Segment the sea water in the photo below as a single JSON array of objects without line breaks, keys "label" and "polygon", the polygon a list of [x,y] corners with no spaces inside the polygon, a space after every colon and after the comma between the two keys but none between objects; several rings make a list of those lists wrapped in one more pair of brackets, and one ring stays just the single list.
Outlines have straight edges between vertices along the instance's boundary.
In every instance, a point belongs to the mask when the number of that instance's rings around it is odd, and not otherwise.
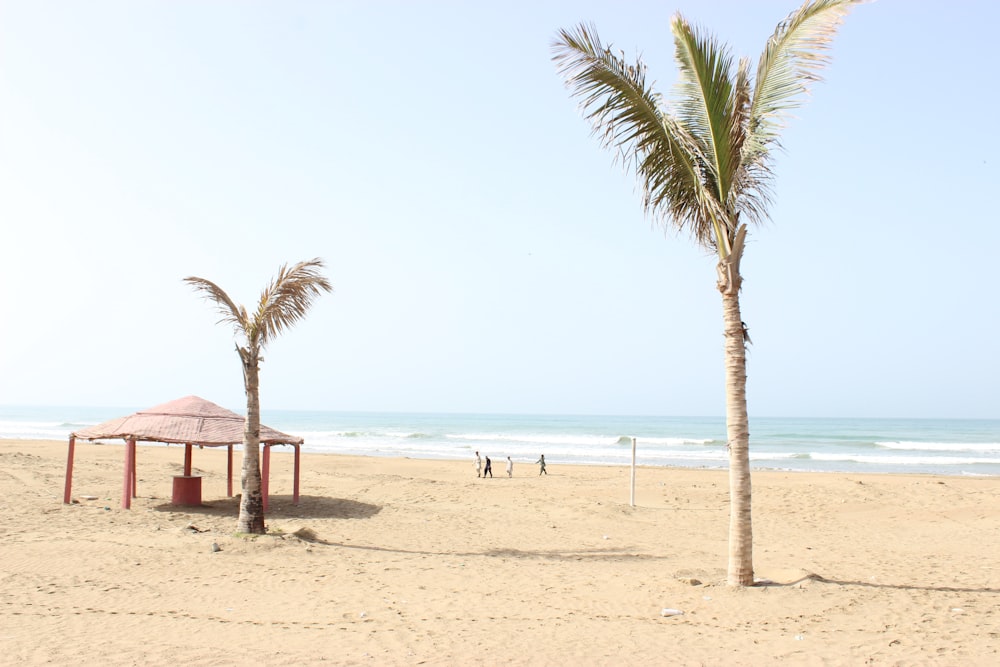
[{"label": "sea water", "polygon": [[[725,420],[721,417],[613,416],[397,413],[263,410],[262,422],[272,428],[304,438],[304,452],[430,459],[472,459],[476,451],[491,457],[499,467],[508,455],[517,465],[533,464],[543,453],[550,468],[563,464],[600,465],[629,465],[632,453],[632,438],[636,438],[636,460],[639,465],[726,469],[728,460]],[[942,419],[771,418],[750,416],[750,460],[752,469],[829,472],[893,473],[1000,476],[1000,420]],[[0,439],[66,439],[73,430],[136,412],[139,408],[0,407]]]}]

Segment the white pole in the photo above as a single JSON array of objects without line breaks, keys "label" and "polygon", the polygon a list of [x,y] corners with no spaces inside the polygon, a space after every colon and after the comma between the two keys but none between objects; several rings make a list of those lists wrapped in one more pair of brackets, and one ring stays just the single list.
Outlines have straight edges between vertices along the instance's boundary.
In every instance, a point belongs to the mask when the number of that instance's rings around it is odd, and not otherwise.
[{"label": "white pole", "polygon": [[630,498],[630,504],[633,508],[635,505],[635,478],[636,470],[635,472],[636,462],[636,438],[632,436],[632,448],[631,471]]}]

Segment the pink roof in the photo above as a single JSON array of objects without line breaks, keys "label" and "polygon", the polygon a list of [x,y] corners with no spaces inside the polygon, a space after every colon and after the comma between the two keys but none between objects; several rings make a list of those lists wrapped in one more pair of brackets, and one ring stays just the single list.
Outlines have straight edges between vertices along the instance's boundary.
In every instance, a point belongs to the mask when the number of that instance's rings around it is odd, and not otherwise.
[{"label": "pink roof", "polygon": [[[80,429],[71,435],[77,439],[88,440],[121,438],[128,440],[192,444],[211,446],[238,444],[243,443],[244,417],[197,396],[187,396],[124,417],[116,418],[98,425]],[[262,425],[260,429],[260,443],[265,444],[303,444],[302,438],[286,434]]]}]

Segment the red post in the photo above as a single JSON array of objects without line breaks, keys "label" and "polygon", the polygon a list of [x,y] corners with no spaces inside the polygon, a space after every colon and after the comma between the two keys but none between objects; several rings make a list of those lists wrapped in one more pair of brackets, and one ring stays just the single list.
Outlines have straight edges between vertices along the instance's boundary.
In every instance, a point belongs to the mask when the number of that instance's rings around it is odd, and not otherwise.
[{"label": "red post", "polygon": [[266,512],[268,508],[269,492],[269,479],[270,457],[270,445],[265,444],[263,452],[262,471],[262,502],[264,511]]},{"label": "red post", "polygon": [[132,447],[131,458],[131,481],[132,485],[131,492],[131,498],[137,498],[137,476],[136,472],[137,468],[137,450],[135,441],[133,441],[131,447]]},{"label": "red post", "polygon": [[192,462],[192,443],[186,443],[185,446],[184,476],[191,476]]},{"label": "red post", "polygon": [[294,446],[294,471],[293,494],[293,504],[297,506],[299,502],[300,476],[300,445],[296,444]]},{"label": "red post", "polygon": [[233,465],[233,445],[228,445],[227,472],[227,497],[233,497],[232,485]]},{"label": "red post", "polygon": [[130,509],[133,484],[134,457],[135,455],[135,440],[129,440],[126,442],[125,455],[125,465],[123,486],[122,509]]},{"label": "red post", "polygon": [[71,496],[72,478],[74,458],[75,442],[75,437],[71,435],[68,442],[68,452],[64,492],[64,504],[71,504]]}]

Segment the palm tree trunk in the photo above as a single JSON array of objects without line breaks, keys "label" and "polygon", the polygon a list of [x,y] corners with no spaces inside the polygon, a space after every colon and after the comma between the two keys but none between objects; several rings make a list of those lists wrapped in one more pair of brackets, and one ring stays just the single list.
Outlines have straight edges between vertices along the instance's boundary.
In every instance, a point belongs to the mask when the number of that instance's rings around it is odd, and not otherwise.
[{"label": "palm tree trunk", "polygon": [[746,227],[741,227],[729,256],[718,263],[719,278],[718,287],[722,296],[725,339],[726,399],[727,432],[729,457],[730,511],[729,538],[728,583],[732,586],[750,586],[754,584],[752,549],[751,482],[749,459],[749,430],[746,397],[746,338],[740,310],[739,295],[742,280],[739,270]]},{"label": "palm tree trunk", "polygon": [[241,533],[264,534],[265,530],[259,454],[260,442],[259,371],[258,357],[255,350],[241,350],[240,355],[243,361],[247,408],[244,432],[241,482],[242,492],[237,531]]}]

